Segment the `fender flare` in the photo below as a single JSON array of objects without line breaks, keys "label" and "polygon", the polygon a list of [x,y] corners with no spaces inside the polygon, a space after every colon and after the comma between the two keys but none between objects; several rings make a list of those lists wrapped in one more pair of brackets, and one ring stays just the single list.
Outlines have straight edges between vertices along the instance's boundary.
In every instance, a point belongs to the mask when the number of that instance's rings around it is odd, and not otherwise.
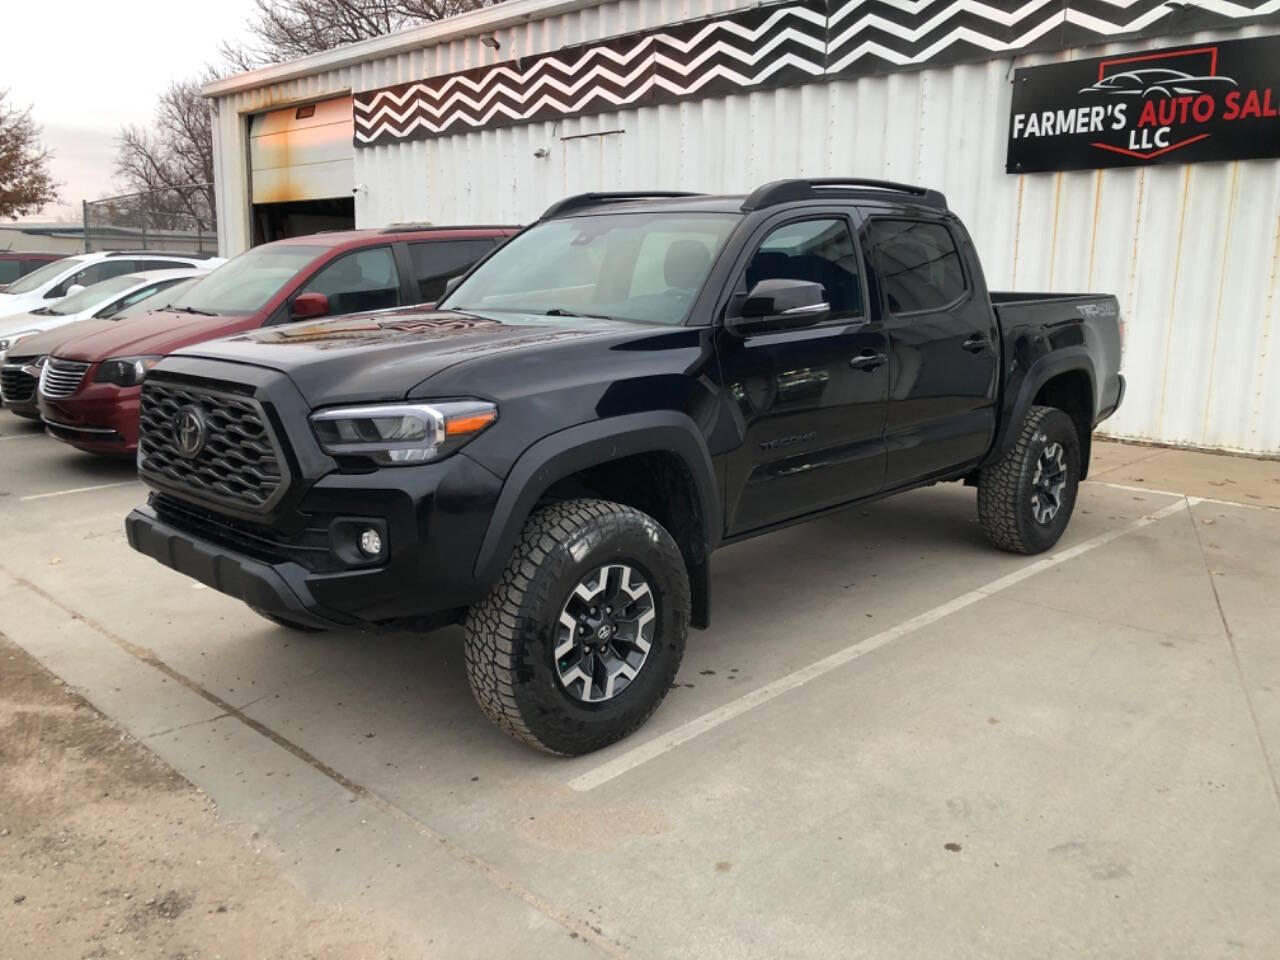
[{"label": "fender flare", "polygon": [[692,477],[703,523],[703,545],[707,558],[719,541],[717,529],[721,511],[714,466],[703,436],[690,416],[674,411],[654,411],[595,421],[564,429],[533,444],[519,457],[505,479],[476,560],[475,575],[482,582],[492,584],[498,581],[527,519],[541,497],[556,482],[589,467],[634,454],[662,451],[673,453],[682,460]]},{"label": "fender flare", "polygon": [[1084,372],[1089,380],[1090,387],[1088,399],[1092,418],[1097,414],[1097,381],[1092,359],[1086,347],[1082,345],[1058,350],[1033,362],[1022,378],[1015,397],[1005,407],[1007,414],[1004,418],[991,451],[981,466],[986,466],[1001,459],[1013,444],[1037,393],[1050,380],[1062,374],[1078,371]]}]

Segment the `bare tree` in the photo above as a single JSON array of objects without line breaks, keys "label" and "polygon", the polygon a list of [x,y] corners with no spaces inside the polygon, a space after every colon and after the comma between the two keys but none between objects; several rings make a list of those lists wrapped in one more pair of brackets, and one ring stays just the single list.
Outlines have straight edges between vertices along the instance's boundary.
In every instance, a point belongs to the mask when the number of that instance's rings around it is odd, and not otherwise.
[{"label": "bare tree", "polygon": [[215,75],[208,71],[201,79],[175,82],[160,96],[153,125],[149,129],[129,125],[122,129],[118,142],[116,173],[131,190],[148,194],[136,201],[134,214],[148,217],[148,224],[173,228],[193,227],[198,223],[211,223],[214,209],[212,121],[209,103],[200,94],[200,87]]},{"label": "bare tree", "polygon": [[371,37],[387,34],[423,23],[435,21],[494,4],[501,0],[255,0],[256,11],[248,26],[254,40],[242,45],[222,44],[222,57],[233,70],[243,71],[267,64],[285,61]]},{"label": "bare tree", "polygon": [[8,90],[0,90],[0,218],[13,218],[35,212],[47,204],[58,200],[57,186],[48,171],[48,162],[52,154],[41,142],[41,130],[32,117],[31,107],[17,108],[7,103]]}]

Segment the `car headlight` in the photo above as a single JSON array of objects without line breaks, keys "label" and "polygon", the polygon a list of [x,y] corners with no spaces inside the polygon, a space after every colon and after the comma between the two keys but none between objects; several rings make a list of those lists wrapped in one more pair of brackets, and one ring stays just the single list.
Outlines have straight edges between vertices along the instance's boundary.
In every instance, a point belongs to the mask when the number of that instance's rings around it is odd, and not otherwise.
[{"label": "car headlight", "polygon": [[0,361],[2,361],[9,350],[21,340],[40,332],[36,330],[29,330],[14,333],[0,339]]},{"label": "car headlight", "polygon": [[129,387],[141,385],[148,371],[163,357],[155,356],[140,356],[108,359],[101,364],[95,378],[95,382],[111,383],[121,387]]},{"label": "car headlight", "polygon": [[383,404],[322,410],[311,415],[311,423],[321,446],[328,454],[366,456],[383,465],[411,465],[440,459],[453,453],[496,421],[498,412],[495,404],[474,400],[444,402]]}]

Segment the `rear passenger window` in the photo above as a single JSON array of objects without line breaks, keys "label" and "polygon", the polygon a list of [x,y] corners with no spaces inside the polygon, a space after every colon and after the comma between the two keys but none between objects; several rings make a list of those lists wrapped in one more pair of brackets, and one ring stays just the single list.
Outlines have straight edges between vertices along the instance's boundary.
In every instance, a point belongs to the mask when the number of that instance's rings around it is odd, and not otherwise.
[{"label": "rear passenger window", "polygon": [[949,230],[941,224],[916,221],[875,219],[869,222],[867,229],[890,310],[893,314],[938,310],[959,299],[967,289],[958,249]]},{"label": "rear passenger window", "polygon": [[137,264],[137,271],[144,271],[180,269],[190,266],[189,264],[176,261],[144,260],[140,260]]},{"label": "rear passenger window", "polygon": [[435,241],[412,243],[408,246],[420,303],[435,302],[442,297],[448,280],[463,273],[482,257],[494,249],[494,241],[487,239]]}]

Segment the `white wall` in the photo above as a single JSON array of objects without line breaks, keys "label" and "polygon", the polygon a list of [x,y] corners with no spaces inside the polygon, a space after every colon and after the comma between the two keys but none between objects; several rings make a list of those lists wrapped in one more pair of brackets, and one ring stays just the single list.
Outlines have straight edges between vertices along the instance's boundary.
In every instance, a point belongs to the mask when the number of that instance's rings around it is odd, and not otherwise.
[{"label": "white wall", "polygon": [[[1280,160],[1012,176],[1003,173],[1012,66],[1275,31],[1254,27],[1217,32],[762,92],[355,150],[355,180],[368,188],[357,196],[357,226],[379,226],[393,221],[526,222],[565,194],[597,189],[658,188],[742,192],[772,178],[842,174],[888,178],[940,187],[974,235],[993,289],[1114,292],[1128,321],[1125,366],[1129,389],[1124,407],[1104,428],[1112,436],[1280,455],[1280,328]],[[674,5],[626,0],[499,32],[503,51],[497,55],[469,39],[219,101],[219,227],[224,256],[248,245],[242,113],[347,89],[363,90],[660,23],[734,7],[734,2]],[[564,136],[620,129],[626,133],[565,141]]]}]

